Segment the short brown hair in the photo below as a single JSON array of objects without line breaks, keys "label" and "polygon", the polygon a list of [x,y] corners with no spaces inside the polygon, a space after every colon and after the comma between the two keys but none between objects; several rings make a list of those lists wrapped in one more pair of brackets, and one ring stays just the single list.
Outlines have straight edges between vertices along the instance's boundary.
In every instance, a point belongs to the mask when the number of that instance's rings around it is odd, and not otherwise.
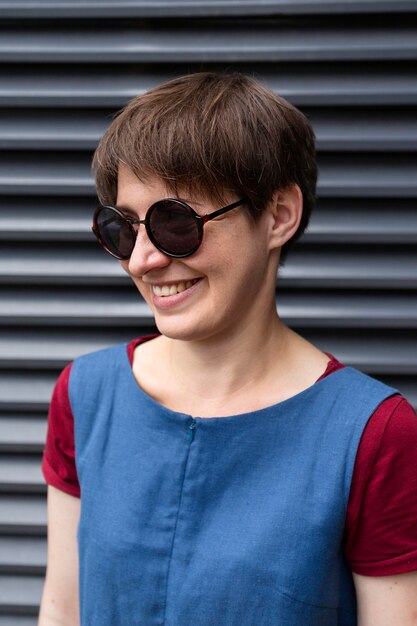
[{"label": "short brown hair", "polygon": [[240,73],[202,72],[180,77],[165,83],[130,101],[114,120],[102,138],[94,154],[93,163],[99,200],[104,204],[116,203],[118,170],[120,163],[126,164],[142,181],[155,176],[163,180],[170,191],[186,190],[192,195],[199,194],[221,204],[229,194],[249,197],[248,210],[255,220],[262,213],[276,190],[285,189],[290,183],[298,183],[303,195],[303,216],[297,232],[283,247],[281,254],[281,264],[293,243],[306,229],[315,200],[317,170],[313,129],[309,121],[298,109],[251,77]]}]

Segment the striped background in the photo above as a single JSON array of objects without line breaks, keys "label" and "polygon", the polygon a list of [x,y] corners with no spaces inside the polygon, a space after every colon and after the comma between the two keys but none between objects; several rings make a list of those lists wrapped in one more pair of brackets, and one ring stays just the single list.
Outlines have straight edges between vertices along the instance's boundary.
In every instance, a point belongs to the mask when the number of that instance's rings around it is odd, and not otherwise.
[{"label": "striped background", "polygon": [[318,139],[320,173],[319,202],[309,230],[290,255],[282,273],[277,294],[281,315],[292,327],[324,350],[400,389],[417,406],[417,109],[417,0],[246,0],[86,1],[0,0],[0,619],[0,626],[35,626],[46,562],[45,489],[40,471],[48,405],[54,383],[61,369],[74,356],[149,332],[153,325],[148,309],[117,263],[102,252],[89,230],[95,199],[89,165],[93,148],[116,110],[132,97],[169,78],[195,70],[230,68],[252,73],[302,109],[312,120]]}]

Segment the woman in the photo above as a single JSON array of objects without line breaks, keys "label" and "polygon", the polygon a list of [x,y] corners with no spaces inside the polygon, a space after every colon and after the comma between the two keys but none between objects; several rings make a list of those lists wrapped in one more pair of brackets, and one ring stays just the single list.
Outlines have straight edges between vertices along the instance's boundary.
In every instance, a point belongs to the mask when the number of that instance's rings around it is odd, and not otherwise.
[{"label": "woman", "polygon": [[275,308],[276,270],[307,225],[314,202],[317,171],[312,127],[301,112],[250,77],[239,74],[198,73],[171,81],[131,101],[113,122],[98,146],[93,163],[101,206],[95,211],[93,231],[106,250],[118,259],[153,312],[159,334],[81,356],[63,370],[52,397],[43,469],[48,488],[48,563],[39,624],[102,626],[165,624],[171,626],[352,626],[405,626],[417,623],[416,475],[411,462],[417,439],[417,417],[408,402],[394,389],[341,363],[284,325]]}]

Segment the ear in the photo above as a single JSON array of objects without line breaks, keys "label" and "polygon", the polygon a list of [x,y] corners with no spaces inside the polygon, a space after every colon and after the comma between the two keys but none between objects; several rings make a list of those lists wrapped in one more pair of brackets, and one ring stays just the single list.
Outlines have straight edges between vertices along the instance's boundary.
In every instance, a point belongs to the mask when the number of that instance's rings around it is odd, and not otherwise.
[{"label": "ear", "polygon": [[268,233],[269,239],[269,247],[271,250],[282,247],[296,232],[301,220],[303,208],[303,197],[300,187],[294,183],[283,190],[274,192],[272,199],[266,209],[268,215],[269,229]]}]

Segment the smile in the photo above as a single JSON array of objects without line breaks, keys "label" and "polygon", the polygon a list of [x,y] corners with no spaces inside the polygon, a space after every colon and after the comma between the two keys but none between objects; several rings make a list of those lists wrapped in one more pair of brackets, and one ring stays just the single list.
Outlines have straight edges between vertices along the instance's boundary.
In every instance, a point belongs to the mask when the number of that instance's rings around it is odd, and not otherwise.
[{"label": "smile", "polygon": [[188,289],[193,285],[201,279],[197,278],[195,279],[186,281],[182,281],[176,284],[170,285],[161,285],[163,286],[153,285],[152,290],[155,295],[164,297],[169,296],[175,295],[184,291]]}]

